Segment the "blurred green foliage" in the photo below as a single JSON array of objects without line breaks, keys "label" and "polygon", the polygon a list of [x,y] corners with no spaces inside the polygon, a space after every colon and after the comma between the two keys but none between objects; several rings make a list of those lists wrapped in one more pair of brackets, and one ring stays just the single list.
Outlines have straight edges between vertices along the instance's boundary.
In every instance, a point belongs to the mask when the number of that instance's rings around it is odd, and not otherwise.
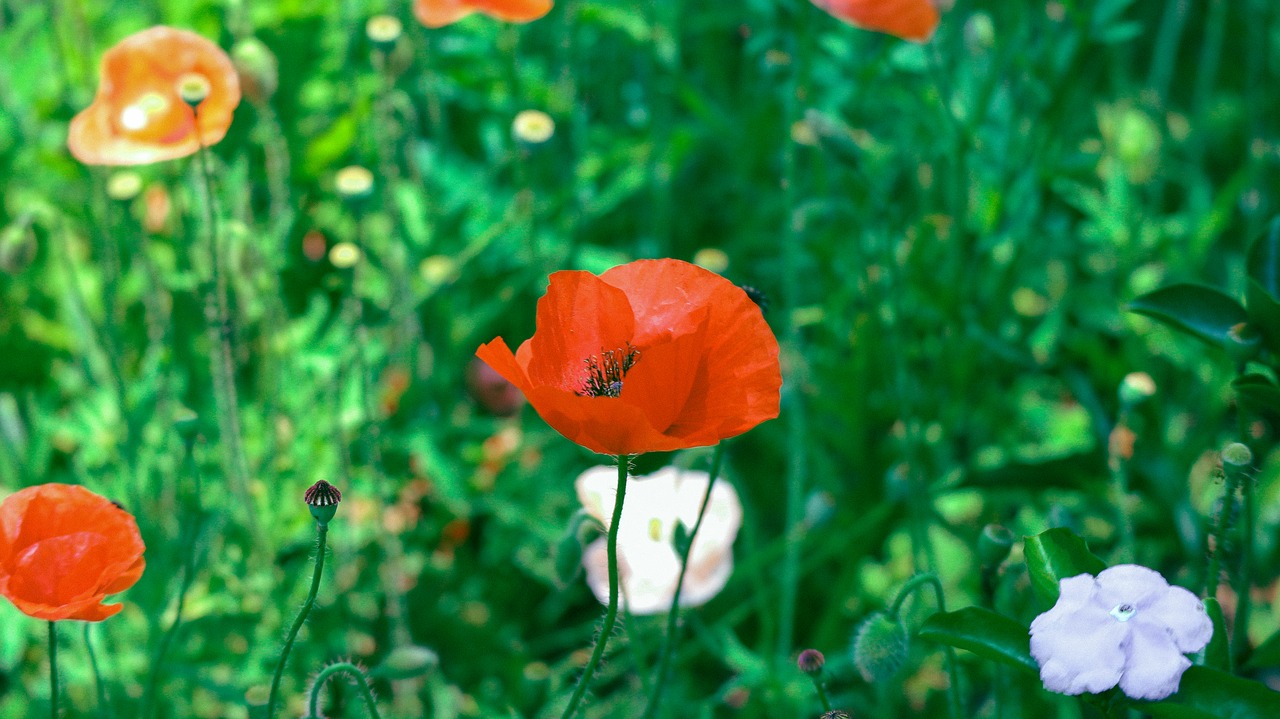
[{"label": "blurred green foliage", "polygon": [[[938,572],[953,608],[983,603],[1025,623],[1040,610],[1019,544],[987,589],[972,551],[984,524],[1001,522],[1020,536],[1068,526],[1102,558],[1115,558],[1122,542],[1111,485],[1118,427],[1133,433],[1124,461],[1138,561],[1198,589],[1220,486],[1213,454],[1236,434],[1232,359],[1126,308],[1133,298],[1182,281],[1245,297],[1247,247],[1278,211],[1280,12],[1270,1],[1059,0],[1028,3],[957,0],[931,43],[918,46],[844,25],[802,0],[717,3],[559,1],[549,17],[518,27],[476,16],[438,31],[420,27],[403,0],[0,2],[0,488],[69,481],[121,500],[140,519],[149,570],[124,597],[124,613],[98,626],[62,625],[65,716],[135,716],[190,553],[196,567],[181,626],[159,674],[159,716],[241,717],[262,701],[283,633],[304,593],[314,536],[301,493],[319,478],[340,485],[345,499],[329,533],[332,567],[286,673],[287,715],[300,716],[308,675],[340,656],[378,667],[397,647],[430,647],[440,664],[424,678],[376,682],[389,716],[556,716],[601,612],[582,582],[559,583],[554,552],[575,507],[572,478],[603,459],[566,442],[527,409],[513,419],[491,415],[466,390],[474,348],[496,335],[524,340],[550,271],[601,270],[636,257],[693,259],[770,296],[768,318],[784,342],[784,416],[729,444],[726,473],[746,505],[734,576],[719,598],[688,614],[667,700],[671,717],[818,716],[818,700],[791,660],[807,645],[826,651],[832,702],[863,716],[944,716],[946,676],[937,646],[913,640],[906,664],[889,682],[866,683],[847,654],[856,627],[918,569]],[[278,87],[270,97],[247,97],[213,156],[231,280],[236,379],[252,486],[240,496],[224,481],[198,281],[208,273],[197,163],[186,159],[139,168],[144,194],[122,203],[105,195],[110,172],[77,164],[64,149],[68,121],[93,98],[100,53],[126,34],[160,23],[193,29],[230,50],[256,37],[276,59]],[[0,717],[36,716],[49,709],[42,625],[0,602]],[[1259,457],[1254,616],[1246,646],[1274,637],[1279,515],[1271,420],[1261,413],[1249,436]],[[585,715],[638,716],[661,637],[661,618],[626,618]],[[967,653],[961,659],[969,716],[1059,716],[1079,716],[1075,703]],[[334,194],[334,172],[355,163],[375,171],[375,196],[357,212]],[[549,112],[557,127],[549,143],[529,147],[511,137],[512,118],[527,107]],[[364,35],[365,20],[386,11],[403,19],[405,35],[384,55]],[[1130,371],[1148,372],[1159,390],[1122,417],[1117,388]],[[327,690],[331,716],[360,716],[352,689],[337,682]],[[639,459],[640,474],[671,462],[701,466],[705,451]],[[358,244],[359,281],[333,258],[341,242]],[[346,298],[355,291],[369,340],[354,342]],[[190,463],[176,422],[186,408],[197,415]],[[914,631],[934,607],[912,600],[902,616]],[[1274,650],[1250,675],[1276,682]],[[84,642],[92,640],[103,681],[96,687]],[[359,365],[373,376],[370,403],[363,401]]]}]

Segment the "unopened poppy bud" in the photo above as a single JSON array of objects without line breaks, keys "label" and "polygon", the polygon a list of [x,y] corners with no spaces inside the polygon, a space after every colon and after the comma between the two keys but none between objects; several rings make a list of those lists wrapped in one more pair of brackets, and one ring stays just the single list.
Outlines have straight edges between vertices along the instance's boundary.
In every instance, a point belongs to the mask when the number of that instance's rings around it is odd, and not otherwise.
[{"label": "unopened poppy bud", "polygon": [[106,183],[106,192],[109,198],[121,202],[127,202],[136,198],[141,192],[143,185],[142,178],[138,173],[131,170],[121,170],[111,174]]},{"label": "unopened poppy bud", "polygon": [[1125,376],[1119,389],[1119,398],[1122,403],[1129,406],[1133,406],[1154,395],[1156,391],[1156,385],[1150,375],[1145,372],[1131,372]]},{"label": "unopened poppy bud", "polygon": [[177,91],[182,100],[194,109],[202,103],[210,94],[212,86],[208,78],[200,73],[185,73],[178,78],[177,85]]},{"label": "unopened poppy bud", "polygon": [[348,166],[338,171],[335,175],[334,182],[335,190],[344,201],[355,203],[368,198],[372,193],[374,179],[372,173],[366,168],[359,166]]},{"label": "unopened poppy bud", "polygon": [[908,653],[908,637],[901,620],[884,612],[874,612],[860,625],[855,635],[852,647],[853,661],[859,672],[867,682],[876,682],[883,681],[895,674],[905,661]]},{"label": "unopened poppy bud", "polygon": [[409,679],[424,675],[435,669],[439,663],[439,658],[436,652],[429,648],[417,645],[407,645],[393,649],[383,662],[370,672],[370,676],[394,680]]},{"label": "unopened poppy bud", "polygon": [[994,524],[987,524],[983,529],[978,539],[976,550],[981,567],[996,567],[1006,559],[1010,553],[1014,542],[1014,537],[1011,531],[1002,525]]},{"label": "unopened poppy bud", "polygon": [[323,480],[319,480],[305,492],[304,499],[312,515],[320,526],[326,526],[336,514],[337,506],[341,500],[341,492],[332,485]]},{"label": "unopened poppy bud", "polygon": [[820,717],[820,719],[851,719],[851,715],[847,712],[843,710],[831,710],[823,713]]},{"label": "unopened poppy bud", "polygon": [[278,89],[278,61],[266,45],[256,38],[247,38],[236,43],[231,49],[231,58],[240,80],[241,87],[245,95],[256,103],[268,102]]},{"label": "unopened poppy bud", "polygon": [[1221,455],[1223,463],[1241,467],[1249,466],[1253,460],[1253,455],[1250,449],[1246,445],[1237,442],[1227,445],[1222,451]]},{"label": "unopened poppy bud", "polygon": [[1227,354],[1236,362],[1241,364],[1250,361],[1256,357],[1261,348],[1261,336],[1250,324],[1241,322],[1228,329],[1226,345]]},{"label": "unopened poppy bud", "polygon": [[377,15],[370,18],[366,24],[366,35],[378,50],[385,53],[390,51],[402,34],[403,28],[400,20],[390,15]]},{"label": "unopened poppy bud", "polygon": [[798,655],[796,663],[799,670],[803,673],[812,677],[821,674],[825,665],[825,657],[819,650],[813,649],[805,649]]},{"label": "unopened poppy bud", "polygon": [[517,142],[531,146],[545,143],[554,135],[555,127],[555,122],[548,114],[539,110],[530,109],[519,112],[515,117],[512,124],[512,133]]}]

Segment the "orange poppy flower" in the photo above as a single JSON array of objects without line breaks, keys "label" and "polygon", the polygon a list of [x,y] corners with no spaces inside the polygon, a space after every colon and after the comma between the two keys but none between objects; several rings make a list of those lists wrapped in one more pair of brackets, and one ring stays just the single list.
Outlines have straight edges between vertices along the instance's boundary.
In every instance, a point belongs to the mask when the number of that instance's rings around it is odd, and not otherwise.
[{"label": "orange poppy flower", "polygon": [[611,269],[599,277],[579,270],[552,273],[546,295],[538,302],[536,333],[513,354],[501,337],[480,347],[476,355],[522,391],[543,420],[569,439],[602,455],[628,455],[709,445],[744,432],[778,415],[781,380],[778,343],[757,306],[740,287],[711,272],[679,260],[640,260]]},{"label": "orange poppy flower", "polygon": [[119,612],[123,605],[102,603],[106,595],[122,592],[133,585],[143,573],[145,548],[133,516],[108,500],[80,486],[51,483],[22,489],[0,502],[0,592],[26,615],[45,620],[73,619],[98,622]]},{"label": "orange poppy flower", "polygon": [[414,0],[414,12],[416,17],[425,27],[438,28],[449,25],[477,12],[508,22],[525,23],[538,19],[546,15],[553,6],[552,0]]},{"label": "orange poppy flower", "polygon": [[930,0],[812,0],[815,5],[836,17],[855,26],[870,30],[884,32],[906,40],[924,42],[931,37],[939,21],[939,13],[935,3]]},{"label": "orange poppy flower", "polygon": [[[100,72],[100,86],[92,104],[73,118],[69,128],[68,149],[82,163],[94,165],[139,165],[188,156],[198,151],[201,141],[206,145],[216,144],[225,136],[241,96],[237,73],[230,59],[217,45],[193,32],[158,25],[126,37],[104,54]],[[195,115],[180,94],[180,85],[189,88],[189,94],[206,94]]]}]

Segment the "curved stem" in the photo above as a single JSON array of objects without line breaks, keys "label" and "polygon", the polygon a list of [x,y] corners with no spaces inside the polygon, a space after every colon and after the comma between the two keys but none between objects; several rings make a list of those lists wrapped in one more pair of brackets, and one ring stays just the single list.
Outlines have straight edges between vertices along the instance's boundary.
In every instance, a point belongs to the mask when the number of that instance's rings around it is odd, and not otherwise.
[{"label": "curved stem", "polygon": [[[893,616],[899,616],[903,605],[909,596],[924,585],[930,586],[934,592],[938,611],[946,612],[944,589],[938,577],[930,572],[914,576],[903,585],[895,599],[890,611]],[[961,701],[959,691],[959,679],[954,649],[947,647],[945,651],[949,681],[948,686],[948,707],[950,719],[959,719],[961,715]]]},{"label": "curved stem", "polygon": [[48,649],[50,664],[50,688],[51,692],[50,701],[52,719],[59,719],[59,686],[57,664],[57,648],[56,625],[51,619],[48,623]]},{"label": "curved stem", "polygon": [[720,472],[723,460],[725,442],[721,442],[716,448],[713,456],[709,480],[694,525],[690,531],[685,546],[680,548],[680,571],[668,614],[664,643],[653,683],[643,716],[644,719],[651,719],[657,715],[670,667],[670,660],[678,641],[677,630],[680,597],[692,547],[705,515],[712,493],[713,488]]},{"label": "curved stem", "polygon": [[276,699],[280,682],[287,659],[299,630],[305,621],[314,603],[320,583],[324,564],[328,526],[317,523],[317,552],[314,573],[307,598],[304,603],[290,629],[273,677],[268,699],[267,719],[272,719],[275,713]]},{"label": "curved stem", "polygon": [[319,696],[322,687],[331,676],[341,673],[346,673],[354,677],[369,714],[375,719],[381,719],[373,695],[363,671],[355,665],[348,662],[340,662],[325,667],[317,676],[311,689],[309,707],[309,717],[317,718],[321,716],[318,712]]},{"label": "curved stem", "polygon": [[573,717],[590,683],[592,677],[601,659],[617,618],[619,591],[619,584],[617,550],[617,540],[628,475],[629,456],[618,456],[618,479],[614,509],[607,537],[607,561],[609,584],[609,600],[604,617],[600,634],[590,658],[561,718],[566,719]]}]

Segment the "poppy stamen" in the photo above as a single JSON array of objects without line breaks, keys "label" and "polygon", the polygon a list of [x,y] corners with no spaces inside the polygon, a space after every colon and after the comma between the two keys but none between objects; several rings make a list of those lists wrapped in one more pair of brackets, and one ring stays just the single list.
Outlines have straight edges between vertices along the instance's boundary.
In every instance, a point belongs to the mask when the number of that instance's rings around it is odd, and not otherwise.
[{"label": "poppy stamen", "polygon": [[586,370],[586,376],[582,389],[578,391],[579,396],[594,397],[620,397],[624,377],[639,359],[640,352],[628,342],[625,347],[612,350],[602,350],[599,355],[589,357],[583,360]]}]

